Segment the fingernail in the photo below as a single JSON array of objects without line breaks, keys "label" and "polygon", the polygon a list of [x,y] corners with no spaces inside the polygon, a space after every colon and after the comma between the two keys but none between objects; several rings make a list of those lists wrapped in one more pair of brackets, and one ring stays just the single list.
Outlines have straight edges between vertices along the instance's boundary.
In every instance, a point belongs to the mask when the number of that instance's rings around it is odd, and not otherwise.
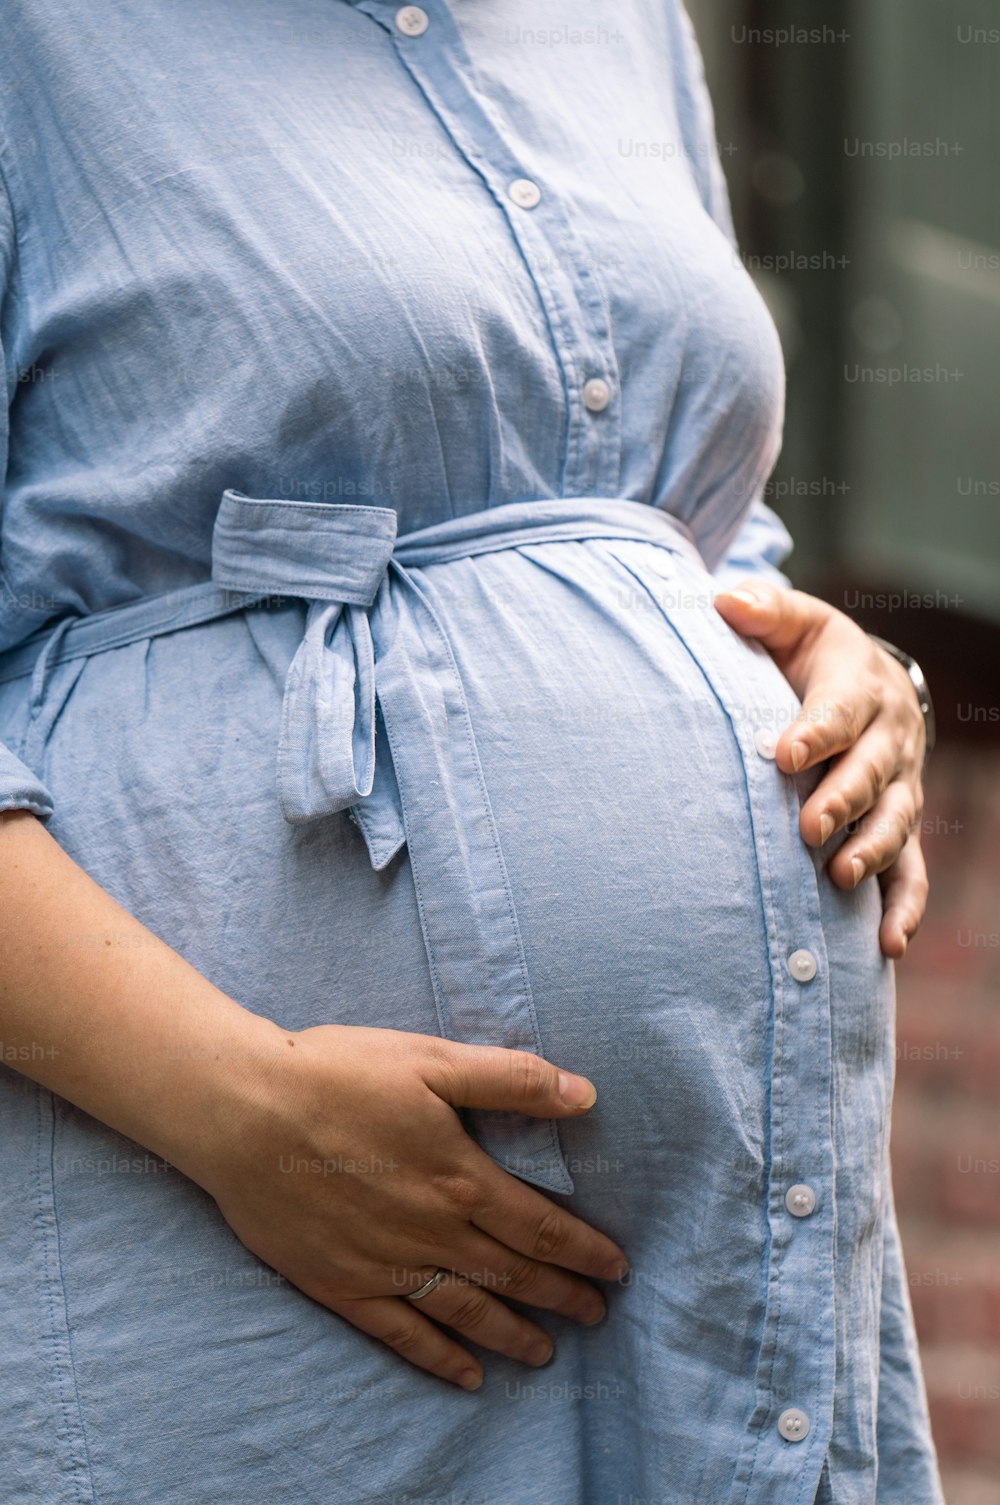
[{"label": "fingernail", "polygon": [[851,870],[853,878],[853,887],[857,886],[865,875],[865,863],[858,857],[851,859]]},{"label": "fingernail", "polygon": [[800,740],[795,740],[791,745],[790,753],[793,769],[796,773],[804,766],[809,754],[809,749],[807,744]]},{"label": "fingernail", "polygon": [[619,1261],[608,1267],[603,1277],[608,1281],[622,1282],[629,1276],[630,1268],[628,1264]]},{"label": "fingernail", "polygon": [[525,1361],[533,1366],[540,1367],[550,1361],[554,1352],[554,1346],[550,1343],[539,1343],[529,1349],[525,1356]]},{"label": "fingernail", "polygon": [[753,606],[757,606],[761,604],[761,597],[755,593],[748,589],[740,587],[725,593],[736,599]]},{"label": "fingernail", "polygon": [[558,1076],[558,1087],[560,1098],[566,1106],[590,1108],[596,1100],[597,1095],[596,1090],[591,1083],[582,1077],[559,1071]]},{"label": "fingernail", "polygon": [[471,1369],[467,1369],[458,1376],[458,1383],[466,1390],[476,1390],[481,1387],[483,1380],[483,1376],[481,1372]]},{"label": "fingernail", "polygon": [[607,1314],[607,1308],[602,1305],[600,1311],[595,1315],[582,1315],[579,1319],[582,1325],[592,1326],[602,1322]]},{"label": "fingernail", "polygon": [[821,845],[826,843],[833,831],[835,822],[833,817],[827,812],[820,816],[819,824],[820,838]]}]

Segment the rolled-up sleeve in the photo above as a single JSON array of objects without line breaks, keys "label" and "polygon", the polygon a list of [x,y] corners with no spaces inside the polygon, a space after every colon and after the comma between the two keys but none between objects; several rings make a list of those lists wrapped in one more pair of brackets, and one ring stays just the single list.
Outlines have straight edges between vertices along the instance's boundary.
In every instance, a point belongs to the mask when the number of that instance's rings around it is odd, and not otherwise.
[{"label": "rolled-up sleeve", "polygon": [[46,820],[53,812],[52,798],[45,784],[4,744],[0,742],[0,813],[20,809],[27,810]]}]

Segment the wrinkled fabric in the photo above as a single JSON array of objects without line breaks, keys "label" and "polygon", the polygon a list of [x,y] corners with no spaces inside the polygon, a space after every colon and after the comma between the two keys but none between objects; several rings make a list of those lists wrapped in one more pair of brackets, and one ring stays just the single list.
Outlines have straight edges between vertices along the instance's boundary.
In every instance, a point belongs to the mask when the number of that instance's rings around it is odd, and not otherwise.
[{"label": "wrinkled fabric", "polygon": [[[428,0],[418,35],[382,0],[121,0],[115,7],[12,0],[0,64],[0,323],[8,387],[0,545],[0,808],[32,809],[95,880],[229,994],[289,1029],[340,1021],[534,1050],[598,1083],[598,1107],[568,1124],[479,1111],[466,1124],[489,1155],[622,1243],[633,1265],[598,1329],[541,1314],[558,1348],[543,1372],[485,1353],[486,1384],[471,1396],[424,1375],[311,1302],[242,1247],[205,1194],[166,1164],[20,1075],[8,1053],[0,1070],[5,1480],[10,1501],[108,1505],[279,1500],[514,1505],[941,1504],[894,1212],[887,1149],[894,1055],[892,966],[879,954],[877,885],[842,894],[798,835],[798,810],[818,775],[782,776],[772,744],[799,704],[766,652],[737,638],[711,607],[714,590],[746,573],[781,582],[789,538],[761,498],[780,443],[783,375],[775,329],[737,254],[695,37],[678,3],[571,5]],[[815,1210],[793,1217],[785,1193],[807,1183]],[[56,943],[78,952],[108,940],[67,930]],[[541,191],[532,208],[509,185],[525,178]],[[798,1441],[783,1436],[790,1410],[808,1419]]]}]

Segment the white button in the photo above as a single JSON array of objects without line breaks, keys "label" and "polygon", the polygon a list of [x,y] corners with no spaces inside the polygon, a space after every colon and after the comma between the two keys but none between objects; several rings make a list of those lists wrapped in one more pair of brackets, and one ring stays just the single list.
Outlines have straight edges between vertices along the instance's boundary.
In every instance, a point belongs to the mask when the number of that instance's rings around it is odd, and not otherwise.
[{"label": "white button", "polygon": [[786,1209],[794,1216],[801,1218],[809,1216],[814,1211],[816,1204],[816,1197],[812,1188],[804,1184],[796,1184],[787,1191],[785,1198]]},{"label": "white button", "polygon": [[424,33],[429,25],[429,17],[423,9],[417,6],[410,5],[403,7],[396,12],[395,21],[397,28],[407,36],[418,36]]},{"label": "white button", "polygon": [[611,401],[611,389],[609,385],[603,378],[593,377],[586,381],[582,390],[584,405],[590,411],[595,413],[603,411]]},{"label": "white button", "polygon": [[807,983],[815,977],[817,970],[817,962],[815,956],[809,951],[805,949],[800,949],[791,954],[788,959],[788,967],[794,979],[800,983]]},{"label": "white button", "polygon": [[510,198],[520,207],[530,209],[537,205],[541,197],[541,192],[537,184],[527,179],[516,179],[509,184],[507,191]]},{"label": "white button", "polygon": [[806,1413],[796,1408],[789,1408],[782,1412],[778,1419],[777,1425],[780,1435],[789,1442],[798,1442],[803,1441],[810,1429],[810,1423]]},{"label": "white button", "polygon": [[778,739],[773,730],[761,728],[754,735],[754,743],[759,756],[771,760],[775,759],[777,741]]}]

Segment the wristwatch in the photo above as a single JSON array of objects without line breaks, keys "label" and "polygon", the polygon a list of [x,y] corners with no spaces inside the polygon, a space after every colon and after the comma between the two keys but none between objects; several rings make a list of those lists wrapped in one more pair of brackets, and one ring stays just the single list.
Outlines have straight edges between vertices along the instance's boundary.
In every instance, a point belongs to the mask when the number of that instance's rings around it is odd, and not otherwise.
[{"label": "wristwatch", "polygon": [[913,657],[891,643],[874,634],[869,634],[872,640],[880,646],[903,666],[913,684],[924,720],[926,738],[925,747],[925,762],[935,744],[935,718],[932,699],[927,681],[919,665]]}]

